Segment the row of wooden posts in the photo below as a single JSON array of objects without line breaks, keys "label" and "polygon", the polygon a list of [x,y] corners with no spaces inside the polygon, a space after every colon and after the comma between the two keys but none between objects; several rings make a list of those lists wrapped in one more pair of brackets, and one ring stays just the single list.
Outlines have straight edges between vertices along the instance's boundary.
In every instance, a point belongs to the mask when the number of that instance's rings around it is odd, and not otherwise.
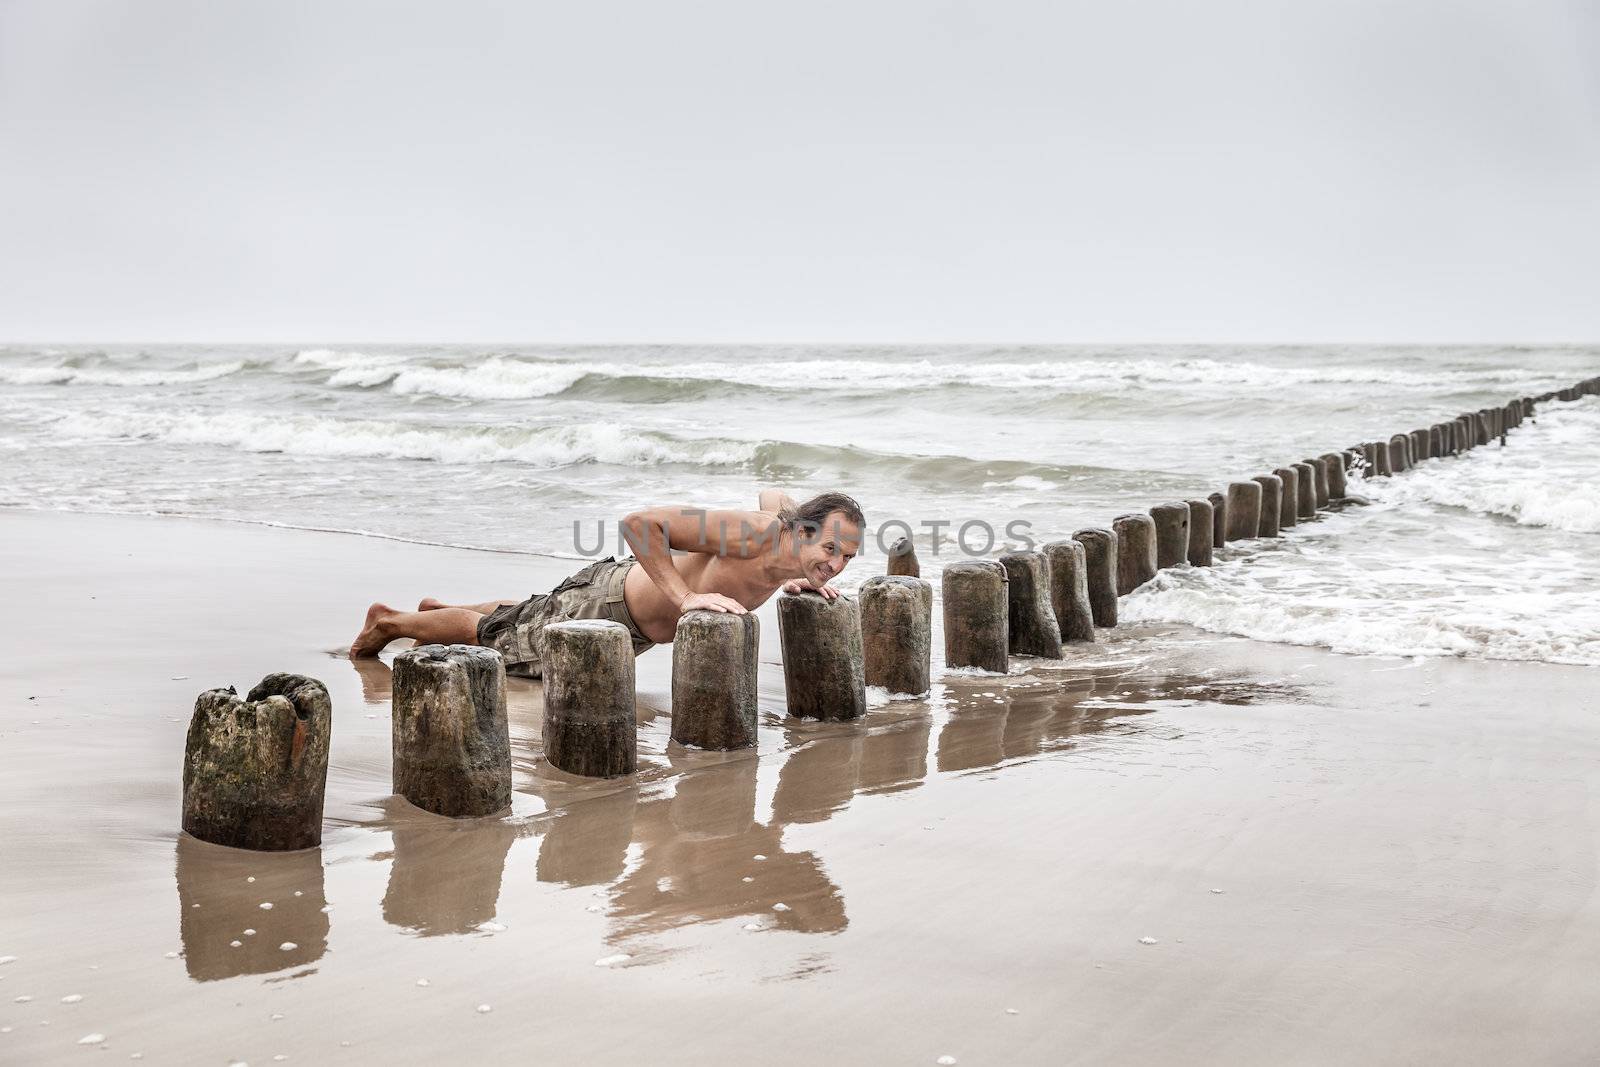
[{"label": "row of wooden posts", "polygon": [[[1228,542],[1273,536],[1348,497],[1348,478],[1385,476],[1505,438],[1539,403],[1600,393],[1600,377],[1563,389],[1284,466],[1197,499],[1162,504],[1034,549],[951,564],[941,574],[945,666],[1004,673],[1012,655],[1061,658],[1064,644],[1096,641],[1096,629],[1117,625],[1117,602],[1168,567],[1212,565],[1214,551]],[[201,693],[188,731],[184,776],[183,828],[203,840],[258,850],[300,849],[320,844],[332,711],[323,683],[300,675],[270,674],[242,700],[232,688]],[[499,654],[484,647],[427,645],[405,651],[393,661],[393,790],[420,808],[454,818],[492,815],[510,807],[511,765],[504,668]],[[796,717],[848,721],[865,715],[867,685],[916,696],[930,689],[933,591],[907,541],[892,551],[887,574],[864,582],[858,597],[784,596],[777,604],[788,712]],[[634,656],[628,630],[613,621],[579,620],[546,626],[543,739],[545,759],[562,772],[599,779],[633,774],[637,765]],[[695,611],[681,617],[673,646],[671,737],[682,745],[732,751],[757,744],[757,616]]]}]

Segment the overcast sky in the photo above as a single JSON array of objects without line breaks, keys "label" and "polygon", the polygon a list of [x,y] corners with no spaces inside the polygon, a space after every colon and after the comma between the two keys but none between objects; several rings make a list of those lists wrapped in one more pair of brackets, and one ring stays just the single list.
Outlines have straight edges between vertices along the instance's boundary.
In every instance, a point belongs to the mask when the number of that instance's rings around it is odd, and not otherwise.
[{"label": "overcast sky", "polygon": [[876,0],[482,3],[0,0],[0,340],[1039,340],[1600,340],[1600,4],[1530,0],[1265,0],[1259,3]]}]

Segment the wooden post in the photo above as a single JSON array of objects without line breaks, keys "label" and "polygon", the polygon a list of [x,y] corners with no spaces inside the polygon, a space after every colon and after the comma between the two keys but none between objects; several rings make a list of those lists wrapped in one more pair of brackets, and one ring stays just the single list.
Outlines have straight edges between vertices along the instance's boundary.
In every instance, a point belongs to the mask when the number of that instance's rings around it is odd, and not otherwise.
[{"label": "wooden post", "polygon": [[297,674],[270,673],[241,700],[233,688],[204,691],[197,698],[187,733],[182,788],[182,829],[196,838],[217,844],[260,851],[292,851],[320,845],[332,714],[330,698],[322,682]]},{"label": "wooden post", "polygon": [[1193,567],[1212,566],[1214,551],[1214,512],[1212,503],[1208,500],[1194,499],[1186,502],[1190,512],[1189,523],[1189,542],[1187,552],[1188,561]]},{"label": "wooden post", "polygon": [[672,650],[671,701],[671,738],[680,744],[707,750],[723,751],[753,747],[757,742],[757,681],[760,625],[756,615],[694,610],[679,616]]},{"label": "wooden post", "polygon": [[931,638],[932,584],[918,577],[899,575],[873,576],[862,585],[859,598],[864,660],[865,685],[881,687],[892,693],[918,695],[928,692],[931,686]]},{"label": "wooden post", "polygon": [[913,543],[909,538],[901,537],[891,547],[886,569],[887,575],[916,577],[920,577],[920,564],[915,552]]},{"label": "wooden post", "polygon": [[1380,441],[1374,443],[1375,457],[1375,471],[1378,476],[1391,476],[1394,472],[1390,462],[1390,450],[1387,442]]},{"label": "wooden post", "polygon": [[1041,550],[1049,575],[1050,602],[1053,608],[1060,637],[1063,642],[1095,642],[1094,623],[1087,582],[1087,556],[1084,544],[1075,538],[1044,544]]},{"label": "wooden post", "polygon": [[780,596],[778,603],[778,615],[788,713],[792,716],[830,721],[854,720],[865,714],[864,652],[858,601],[842,595],[830,600],[814,592]]},{"label": "wooden post", "polygon": [[634,653],[628,628],[608,620],[586,619],[547,624],[543,630],[548,647],[543,677],[544,699],[543,739],[546,759],[557,769],[583,777],[612,778],[634,774],[637,768],[637,742]]},{"label": "wooden post", "polygon": [[392,671],[392,782],[394,792],[420,808],[441,815],[459,818],[491,815],[510,806],[511,770],[503,661],[497,651],[469,645],[423,645],[397,654]]},{"label": "wooden post", "polygon": [[1213,550],[1223,547],[1226,543],[1228,522],[1227,507],[1227,498],[1225,494],[1219,491],[1210,493],[1207,498],[1212,506],[1213,528],[1212,542]]},{"label": "wooden post", "polygon": [[1321,458],[1325,466],[1328,483],[1328,493],[1330,501],[1341,500],[1347,497],[1346,466],[1347,456],[1340,453],[1326,453]]},{"label": "wooden post", "polygon": [[1227,538],[1229,542],[1256,537],[1260,524],[1260,512],[1262,504],[1262,487],[1254,481],[1231,482],[1228,489],[1228,525]]},{"label": "wooden post", "polygon": [[1050,578],[1042,553],[1035,551],[1018,551],[1002,554],[999,559],[1007,574],[1008,616],[1008,650],[1012,654],[1059,659],[1062,652],[1061,637],[1050,596]]},{"label": "wooden post", "polygon": [[1119,517],[1113,521],[1113,530],[1117,537],[1118,596],[1126,596],[1156,575],[1155,523],[1148,514],[1131,514]]},{"label": "wooden post", "polygon": [[1082,545],[1084,550],[1087,591],[1094,624],[1101,627],[1115,627],[1118,621],[1117,604],[1117,564],[1115,535],[1109,531],[1097,528],[1085,528],[1074,532],[1073,539]]},{"label": "wooden post", "polygon": [[1409,436],[1405,434],[1394,434],[1389,441],[1389,453],[1391,468],[1394,473],[1401,473],[1409,469],[1411,465],[1410,448],[1411,441]]},{"label": "wooden post", "polygon": [[1303,461],[1304,466],[1311,470],[1313,477],[1312,483],[1314,500],[1313,505],[1315,509],[1326,509],[1330,500],[1330,494],[1326,468],[1319,458],[1313,457]]},{"label": "wooden post", "polygon": [[1006,570],[999,563],[992,561],[963,561],[948,565],[941,575],[941,593],[946,665],[953,668],[972,667],[1004,674],[1008,667],[1008,603]]},{"label": "wooden post", "polygon": [[1253,478],[1262,488],[1262,499],[1256,537],[1262,538],[1277,537],[1280,533],[1280,518],[1282,507],[1283,482],[1277,475],[1262,475]]},{"label": "wooden post", "polygon": [[1186,562],[1188,558],[1190,509],[1183,501],[1156,505],[1149,509],[1156,533],[1156,564],[1158,569],[1166,569]]},{"label": "wooden post", "polygon": [[1302,462],[1291,465],[1296,469],[1298,476],[1298,507],[1297,514],[1299,519],[1306,520],[1315,518],[1316,506],[1315,472],[1309,463]]},{"label": "wooden post", "polygon": [[1300,472],[1293,465],[1276,469],[1273,473],[1280,481],[1282,486],[1279,504],[1279,528],[1281,532],[1298,524],[1299,509],[1298,505],[1299,497]]}]

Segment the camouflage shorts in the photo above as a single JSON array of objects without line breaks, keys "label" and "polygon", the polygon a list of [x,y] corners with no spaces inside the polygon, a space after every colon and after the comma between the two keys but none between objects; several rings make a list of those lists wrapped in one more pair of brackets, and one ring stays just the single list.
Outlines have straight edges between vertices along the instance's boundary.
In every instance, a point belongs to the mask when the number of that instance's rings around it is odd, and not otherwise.
[{"label": "camouflage shorts", "polygon": [[623,584],[628,571],[638,563],[632,556],[618,562],[613,556],[594,563],[560,583],[549,593],[537,594],[520,603],[505,605],[485,616],[478,624],[477,643],[500,652],[509,674],[540,678],[545,652],[544,627],[551,623],[580,619],[599,619],[617,622],[628,628],[636,656],[655,644],[639,631],[625,605]]}]

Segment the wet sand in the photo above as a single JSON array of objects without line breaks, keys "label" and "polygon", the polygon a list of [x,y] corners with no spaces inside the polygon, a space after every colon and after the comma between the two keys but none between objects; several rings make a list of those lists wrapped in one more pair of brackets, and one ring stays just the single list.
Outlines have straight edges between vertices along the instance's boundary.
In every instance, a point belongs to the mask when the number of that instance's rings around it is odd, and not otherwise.
[{"label": "wet sand", "polygon": [[[1003,677],[946,676],[928,700],[883,704],[857,725],[807,725],[785,718],[772,605],[764,609],[760,755],[690,753],[668,743],[669,648],[639,659],[641,775],[628,783],[578,783],[540,763],[537,685],[511,682],[515,809],[505,818],[452,824],[389,797],[388,665],[342,659],[368,600],[479,599],[544,590],[578,563],[202,521],[0,513],[0,567],[11,608],[0,675],[0,955],[0,1063],[54,1063],[98,1054],[155,1063],[447,1061],[889,1063],[1232,1062],[1594,1061],[1600,1051],[1590,992],[1600,961],[1600,898],[1596,898],[1600,734],[1594,670],[1546,665],[1348,657],[1159,627],[1124,628],[1099,647]],[[307,673],[327,683],[336,709],[324,845],[305,854],[246,855],[178,835],[183,737],[196,693],[281,670]],[[103,1034],[103,1054],[78,1045]]]}]

